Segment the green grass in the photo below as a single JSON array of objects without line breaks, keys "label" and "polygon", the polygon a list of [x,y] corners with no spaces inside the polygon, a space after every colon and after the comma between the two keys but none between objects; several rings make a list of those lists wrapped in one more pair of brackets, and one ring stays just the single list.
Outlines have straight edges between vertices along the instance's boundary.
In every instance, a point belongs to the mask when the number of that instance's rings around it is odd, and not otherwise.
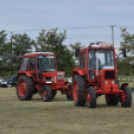
[{"label": "green grass", "polygon": [[[64,95],[57,94],[55,99],[51,102],[42,102],[40,95],[35,95],[31,101],[19,101],[16,95],[15,88],[8,89],[6,88],[0,88],[0,134],[93,134],[133,134],[134,132],[134,102],[131,108],[122,108],[120,103],[116,106],[107,106],[103,95],[97,99],[97,108],[93,109],[90,109],[85,106],[83,107],[78,107],[74,106],[74,101],[67,101],[66,96]],[[134,98],[134,93],[133,96]]]}]

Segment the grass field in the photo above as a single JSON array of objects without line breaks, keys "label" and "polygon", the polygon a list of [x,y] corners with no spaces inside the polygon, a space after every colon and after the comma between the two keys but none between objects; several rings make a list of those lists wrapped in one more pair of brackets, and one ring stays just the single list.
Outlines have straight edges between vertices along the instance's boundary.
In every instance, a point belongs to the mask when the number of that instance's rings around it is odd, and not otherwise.
[{"label": "grass field", "polygon": [[[93,109],[88,109],[86,106],[82,107],[75,107],[73,101],[67,101],[66,96],[64,95],[57,94],[55,99],[51,102],[42,102],[40,95],[34,95],[32,101],[19,101],[16,95],[15,88],[8,89],[6,88],[0,88],[0,134],[134,134],[134,102],[131,108],[122,108],[120,103],[116,106],[107,106],[103,95],[97,99],[97,108]],[[133,95],[134,98],[134,92]]]}]

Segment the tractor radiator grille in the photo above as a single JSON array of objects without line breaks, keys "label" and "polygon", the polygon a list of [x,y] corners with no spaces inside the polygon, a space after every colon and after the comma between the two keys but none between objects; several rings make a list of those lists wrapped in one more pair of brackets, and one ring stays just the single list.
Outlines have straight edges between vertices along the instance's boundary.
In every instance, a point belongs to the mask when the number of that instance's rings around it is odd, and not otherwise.
[{"label": "tractor radiator grille", "polygon": [[105,71],[105,79],[114,79],[115,77],[115,72],[113,71]]},{"label": "tractor radiator grille", "polygon": [[58,73],[57,75],[57,79],[64,79],[64,74],[62,73]]},{"label": "tractor radiator grille", "polygon": [[64,83],[64,80],[57,80],[57,83]]}]

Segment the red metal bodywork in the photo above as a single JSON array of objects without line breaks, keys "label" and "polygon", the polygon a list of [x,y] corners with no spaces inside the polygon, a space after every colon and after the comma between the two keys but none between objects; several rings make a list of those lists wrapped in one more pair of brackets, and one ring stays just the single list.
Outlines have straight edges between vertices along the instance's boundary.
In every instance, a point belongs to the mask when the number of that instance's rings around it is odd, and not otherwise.
[{"label": "red metal bodywork", "polygon": [[[86,60],[85,67],[86,68],[80,69],[80,63],[77,69],[76,67],[73,72],[73,79],[74,81],[74,77],[76,74],[80,74],[79,75],[84,77],[86,81],[86,89],[84,90],[87,90],[87,87],[92,86],[95,88],[96,95],[99,96],[105,94],[105,95],[110,94],[114,94],[118,96],[121,96],[122,100],[122,102],[125,102],[125,92],[122,90],[124,86],[128,85],[128,83],[122,84],[119,90],[118,84],[116,84],[116,80],[117,72],[118,72],[116,60],[115,56],[115,54],[116,56],[114,47],[102,47],[104,48],[97,46],[99,47],[90,47],[90,46],[86,48],[81,50],[79,55],[82,55],[80,54],[84,52],[86,53],[86,57],[85,62]],[[95,75],[95,77],[94,81],[91,80],[88,72],[89,71],[88,68],[88,51],[94,49],[92,50],[108,49],[112,49],[114,54],[114,69],[108,69],[102,70],[98,70],[98,76]],[[105,77],[105,72],[108,71],[113,71],[114,73],[115,74],[113,79],[108,79],[106,80]],[[81,57],[79,56],[80,57],[79,62],[81,61]],[[105,81],[109,82],[106,84],[105,83]],[[94,71],[96,75],[96,70],[94,70]],[[114,81],[114,84],[112,84],[112,81]],[[82,60],[82,64],[83,66],[83,62]],[[89,96],[88,99],[90,99]],[[85,93],[87,93],[86,91]]]},{"label": "red metal bodywork", "polygon": [[[26,70],[19,70],[18,77],[18,79],[21,75],[25,75],[32,78],[32,81],[33,79],[35,89],[40,90],[44,87],[43,86],[47,85],[53,90],[67,90],[69,89],[67,85],[68,81],[65,81],[65,72],[63,71],[57,71],[57,65],[56,63],[56,71],[54,72],[43,72],[42,70],[41,74],[41,78],[40,79],[38,75],[37,64],[37,57],[40,56],[54,56],[55,58],[55,62],[56,60],[55,64],[56,62],[57,64],[56,57],[55,54],[42,52],[38,53],[39,52],[35,53],[37,52],[33,53],[25,54],[22,58],[22,60],[27,57],[28,59],[26,67]],[[33,71],[30,70],[29,59],[31,57],[35,57],[36,60],[34,61],[36,61],[35,66],[35,70]],[[64,78],[62,79],[58,79],[57,77],[58,73],[60,73],[64,74]],[[51,82],[50,84],[50,80],[45,79],[50,77],[51,78]],[[22,65],[22,64],[21,62],[20,69]],[[34,76],[32,75],[33,73],[34,75]]]}]

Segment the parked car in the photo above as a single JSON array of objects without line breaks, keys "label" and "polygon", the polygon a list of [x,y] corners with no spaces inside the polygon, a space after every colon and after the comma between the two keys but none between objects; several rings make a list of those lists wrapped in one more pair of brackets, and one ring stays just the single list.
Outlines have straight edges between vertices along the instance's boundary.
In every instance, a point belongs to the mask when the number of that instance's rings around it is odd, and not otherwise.
[{"label": "parked car", "polygon": [[17,82],[17,75],[12,75],[14,76],[9,77],[1,82],[1,87],[5,87],[10,88],[13,86],[16,86]]}]

